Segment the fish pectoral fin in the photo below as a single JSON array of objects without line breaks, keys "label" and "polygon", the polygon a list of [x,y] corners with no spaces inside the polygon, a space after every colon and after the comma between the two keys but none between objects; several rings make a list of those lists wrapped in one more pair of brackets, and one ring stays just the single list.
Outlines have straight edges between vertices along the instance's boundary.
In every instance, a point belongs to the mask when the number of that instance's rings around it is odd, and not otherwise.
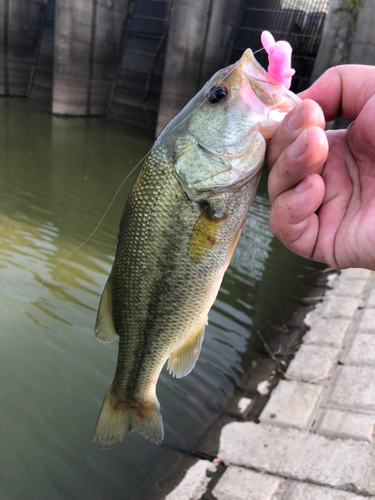
[{"label": "fish pectoral fin", "polygon": [[96,320],[95,329],[95,335],[101,342],[105,343],[109,343],[116,339],[117,335],[114,327],[112,315],[112,302],[110,289],[111,287],[111,276],[109,276],[102,295],[100,302]]},{"label": "fish pectoral fin", "polygon": [[163,427],[163,423],[159,408],[159,404],[155,396],[152,400],[139,403],[125,401],[117,394],[112,385],[108,391],[101,410],[95,430],[93,440],[94,445],[100,448],[110,448],[118,445],[121,441],[130,431],[134,431],[156,444],[162,443],[164,432]]},{"label": "fish pectoral fin", "polygon": [[204,336],[205,327],[208,322],[208,317],[204,324],[192,335],[189,338],[182,347],[172,353],[169,358],[167,367],[170,374],[177,378],[183,377],[189,374],[194,367],[199,356]]}]

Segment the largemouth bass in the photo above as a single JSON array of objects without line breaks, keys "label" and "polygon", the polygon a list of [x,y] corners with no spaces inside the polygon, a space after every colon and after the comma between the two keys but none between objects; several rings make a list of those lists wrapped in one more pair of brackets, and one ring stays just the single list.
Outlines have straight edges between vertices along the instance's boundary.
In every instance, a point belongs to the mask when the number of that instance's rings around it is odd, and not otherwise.
[{"label": "largemouth bass", "polygon": [[258,63],[249,48],[238,63],[217,72],[181,112],[162,131],[144,162],[126,203],[120,224],[115,260],[100,302],[96,325],[96,336],[103,342],[110,342],[119,336],[118,361],[114,380],[106,395],[95,431],[94,444],[103,448],[114,446],[130,431],[135,431],[158,445],[163,440],[163,425],[156,393],[156,386],[161,369],[168,359],[168,370],[174,377],[183,377],[192,370],[200,353],[208,313],[216,297],[224,274],[235,248],[258,184],[266,150],[266,141],[284,117],[300,100],[282,85],[274,81]]}]

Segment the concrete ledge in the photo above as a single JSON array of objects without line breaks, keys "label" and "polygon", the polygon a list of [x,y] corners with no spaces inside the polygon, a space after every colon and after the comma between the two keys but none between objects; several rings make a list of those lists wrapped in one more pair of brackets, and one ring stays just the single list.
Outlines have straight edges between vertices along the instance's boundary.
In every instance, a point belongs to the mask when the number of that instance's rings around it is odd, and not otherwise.
[{"label": "concrete ledge", "polygon": [[324,302],[321,313],[323,318],[336,318],[353,319],[354,315],[358,308],[361,302],[361,297],[341,297],[331,296]]},{"label": "concrete ledge", "polygon": [[318,400],[322,392],[322,387],[315,385],[311,385],[297,381],[281,381],[274,390],[260,417],[260,422],[274,424],[286,427],[308,428],[311,418]]},{"label": "concrete ledge", "polygon": [[345,365],[337,367],[335,378],[333,382],[333,386],[328,397],[327,402],[330,406],[336,406],[342,409],[367,410],[375,411],[375,384],[374,367]]},{"label": "concrete ledge", "polygon": [[286,374],[288,378],[296,378],[308,382],[327,382],[327,379],[332,373],[336,363],[339,358],[341,351],[334,347],[315,345],[302,345],[297,354],[290,364]]},{"label": "concrete ledge", "polygon": [[310,324],[311,328],[304,337],[305,344],[310,343],[312,344],[331,345],[338,347],[342,347],[344,343],[345,337],[349,327],[351,325],[351,321],[346,319],[327,319],[315,318],[317,319]]},{"label": "concrete ledge", "polygon": [[364,310],[360,321],[358,325],[357,331],[362,332],[371,332],[375,333],[375,308],[373,309],[369,308]]},{"label": "concrete ledge", "polygon": [[318,419],[317,428],[317,432],[332,438],[339,438],[363,440],[371,443],[374,442],[375,422],[375,413],[374,415],[331,409],[323,410]]},{"label": "concrete ledge", "polygon": [[366,279],[350,279],[344,275],[340,276],[332,289],[327,292],[325,296],[354,296],[363,295],[365,289],[368,282]]},{"label": "concrete ledge", "polygon": [[371,497],[353,494],[348,492],[335,490],[330,488],[322,487],[309,484],[301,483],[294,483],[288,490],[284,500],[292,500],[358,500],[365,499],[367,500],[374,499],[375,497]]},{"label": "concrete ledge", "polygon": [[212,495],[218,500],[273,500],[275,492],[279,489],[280,485],[286,482],[283,479],[237,467],[229,467],[219,481],[212,491]]},{"label": "concrete ledge", "polygon": [[286,429],[277,426],[258,424],[251,422],[241,423],[233,422],[224,427],[221,434],[220,442],[219,457],[235,465],[253,468],[288,478],[317,483],[342,489],[351,488],[363,495],[375,495],[375,448],[367,442],[349,440],[331,440],[325,437],[292,428]]},{"label": "concrete ledge", "polygon": [[165,498],[165,500],[180,500],[184,499],[195,500],[199,500],[206,491],[208,484],[211,479],[211,475],[217,470],[217,465],[207,460],[200,460],[188,470],[184,478],[178,486],[170,493]]},{"label": "concrete ledge", "polygon": [[341,271],[340,277],[342,277],[346,279],[353,279],[357,280],[364,279],[368,280],[369,279],[373,276],[373,271],[367,270],[369,269],[357,268],[349,268],[351,269],[346,269]]},{"label": "concrete ledge", "polygon": [[375,289],[374,289],[370,291],[366,304],[367,307],[375,307]]},{"label": "concrete ledge", "polygon": [[342,361],[349,364],[366,365],[375,365],[375,332],[373,333],[360,333],[354,336],[351,344],[348,348],[346,352],[342,357]]}]

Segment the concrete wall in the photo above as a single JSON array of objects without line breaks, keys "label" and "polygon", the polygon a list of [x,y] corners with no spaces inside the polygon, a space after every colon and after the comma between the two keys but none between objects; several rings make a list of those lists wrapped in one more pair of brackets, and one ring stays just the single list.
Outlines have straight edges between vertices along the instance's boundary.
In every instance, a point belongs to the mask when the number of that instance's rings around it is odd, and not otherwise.
[{"label": "concrete wall", "polygon": [[349,63],[354,64],[366,64],[375,65],[375,2],[372,0],[364,0],[358,1],[356,5],[350,8],[347,0],[331,0],[329,13],[325,22],[323,34],[321,43],[311,79],[311,83],[332,66]]},{"label": "concrete wall", "polygon": [[168,38],[168,43],[158,118],[157,133],[176,115],[197,92],[212,74],[227,63],[232,39],[242,11],[242,0],[233,0],[229,2],[225,0],[174,0],[171,21]]},{"label": "concrete wall", "polygon": [[53,112],[58,114],[81,115],[105,115],[110,91],[118,62],[124,27],[124,22],[127,17],[127,9],[132,0],[59,0],[56,5],[55,24],[54,69],[53,99],[52,108]]},{"label": "concrete wall", "polygon": [[345,0],[331,0],[328,16],[325,21],[322,38],[317,57],[315,63],[311,78],[311,83],[317,79],[330,67],[348,62],[350,46],[349,42],[351,37],[351,21],[352,17],[350,12],[344,8],[343,4]]},{"label": "concrete wall", "polygon": [[361,5],[356,22],[356,26],[350,51],[349,58],[349,63],[375,65],[375,2],[372,0],[361,0]]},{"label": "concrete wall", "polygon": [[35,57],[35,62],[30,77],[28,97],[38,100],[50,103],[52,102],[53,70],[54,63],[53,59],[54,49],[54,32],[55,10],[56,0],[48,0],[45,11],[37,49]]},{"label": "concrete wall", "polygon": [[26,96],[28,92],[28,88],[31,70],[34,63],[36,47],[37,46],[46,0],[33,0],[33,2],[25,0],[12,1],[10,0],[0,0],[0,95],[5,95]]}]

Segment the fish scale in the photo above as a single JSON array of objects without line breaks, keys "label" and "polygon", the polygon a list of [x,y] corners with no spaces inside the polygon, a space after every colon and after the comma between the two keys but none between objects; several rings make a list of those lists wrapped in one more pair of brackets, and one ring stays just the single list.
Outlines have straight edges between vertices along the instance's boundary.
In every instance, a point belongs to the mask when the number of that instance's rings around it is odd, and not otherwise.
[{"label": "fish scale", "polygon": [[[113,314],[116,331],[125,333],[134,330],[129,336],[132,340],[131,348],[121,358],[123,351],[119,349],[119,359],[115,382],[119,390],[141,401],[147,397],[150,380],[155,378],[171,352],[189,337],[197,322],[197,310],[204,309],[200,315],[206,315],[211,304],[207,304],[207,295],[212,287],[211,282],[216,272],[221,277],[221,270],[227,255],[227,248],[234,236],[228,234],[228,229],[233,233],[239,230],[239,225],[248,209],[248,203],[240,209],[231,199],[227,216],[238,219],[237,224],[225,225],[219,238],[224,243],[205,259],[197,263],[189,257],[190,240],[194,228],[202,213],[198,204],[192,204],[176,178],[171,167],[164,169],[163,177],[156,177],[155,168],[159,169],[160,155],[156,154],[147,161],[144,174],[139,180],[140,190],[136,185],[125,209],[122,223],[123,231],[119,241],[117,255],[112,274],[112,293],[114,310],[123,311],[123,314]],[[129,387],[126,382],[135,372],[137,383]],[[161,341],[168,349],[162,356],[158,348]],[[137,232],[143,236],[143,244],[136,243],[135,236]],[[197,284],[193,290],[185,285],[193,280]],[[141,344],[147,344],[147,351],[143,348]],[[151,357],[155,346],[155,358]],[[160,178],[159,186],[154,180]],[[140,207],[136,213],[134,207]],[[241,192],[240,200],[244,199]]]},{"label": "fish scale", "polygon": [[[264,109],[268,106],[275,116],[275,109],[266,103],[260,108],[258,93],[252,91],[253,84],[248,74],[250,63],[252,76],[255,67],[264,79],[264,70],[247,55],[241,65],[218,72],[176,118],[163,131],[145,160],[125,206],[120,226],[115,260],[101,299],[96,326],[96,336],[105,343],[120,338],[117,366],[114,380],[105,398],[95,431],[94,442],[99,447],[113,447],[132,429],[157,444],[163,440],[163,425],[156,394],[156,384],[162,368],[167,360],[170,373],[177,377],[185,376],[192,370],[199,356],[208,313],[217,295],[222,279],[235,247],[258,184],[265,152],[265,140],[259,129],[262,122],[268,131],[270,119]],[[228,75],[220,92],[221,105],[211,95],[221,83],[223,75]],[[256,103],[255,109],[243,99],[251,93]],[[285,99],[291,108],[296,100],[288,94]],[[281,100],[278,105],[284,107],[284,116],[289,107]],[[227,157],[222,153],[229,151],[240,156]]]}]

